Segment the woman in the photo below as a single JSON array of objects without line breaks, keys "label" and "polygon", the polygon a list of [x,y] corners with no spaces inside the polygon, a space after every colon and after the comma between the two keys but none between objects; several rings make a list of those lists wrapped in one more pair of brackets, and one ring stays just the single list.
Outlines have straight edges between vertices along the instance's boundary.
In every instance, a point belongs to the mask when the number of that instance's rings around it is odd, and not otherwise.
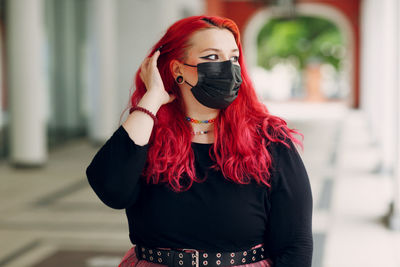
[{"label": "woman", "polygon": [[293,143],[302,144],[293,135],[296,131],[288,128],[285,121],[270,114],[265,106],[259,102],[245,68],[238,28],[232,20],[219,17],[194,16],[180,20],[171,26],[143,62],[136,75],[136,89],[132,96],[130,115],[96,154],[86,171],[89,183],[100,199],[108,206],[117,209],[125,209],[128,221],[131,241],[134,246],[125,255],[120,266],[246,266],[302,267],[311,266],[313,244],[311,227],[312,207],[312,197],[307,172]]}]

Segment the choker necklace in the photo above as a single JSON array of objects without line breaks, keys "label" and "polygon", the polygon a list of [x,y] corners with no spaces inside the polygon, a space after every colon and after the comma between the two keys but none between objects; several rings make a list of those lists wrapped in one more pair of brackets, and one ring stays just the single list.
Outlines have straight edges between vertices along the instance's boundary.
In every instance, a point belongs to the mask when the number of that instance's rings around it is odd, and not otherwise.
[{"label": "choker necklace", "polygon": [[208,120],[198,120],[191,118],[187,116],[186,115],[186,120],[193,123],[211,123],[215,122],[216,118]]},{"label": "choker necklace", "polygon": [[212,130],[208,130],[206,131],[200,131],[192,132],[192,135],[195,135],[206,134],[210,132],[212,132]]}]

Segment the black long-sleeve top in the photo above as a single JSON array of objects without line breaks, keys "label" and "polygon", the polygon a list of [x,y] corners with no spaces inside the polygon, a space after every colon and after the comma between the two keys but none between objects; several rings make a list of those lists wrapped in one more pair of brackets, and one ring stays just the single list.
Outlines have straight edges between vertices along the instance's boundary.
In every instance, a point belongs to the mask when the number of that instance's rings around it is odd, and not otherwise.
[{"label": "black long-sleeve top", "polygon": [[202,183],[194,183],[188,191],[179,193],[174,192],[164,184],[147,184],[141,174],[145,165],[149,144],[142,146],[135,144],[121,125],[98,151],[85,171],[90,185],[99,198],[108,206],[115,209],[125,209],[129,226],[129,236],[132,244],[141,244],[148,247],[191,248],[210,251],[229,252],[246,250],[259,243],[263,243],[267,246],[266,255],[272,259],[275,267],[307,267],[311,265],[313,247],[312,228],[312,194],[308,176],[300,156],[291,141],[290,149],[280,143],[271,143],[268,148],[273,158],[273,165],[271,177],[271,190],[254,182],[246,185],[237,184],[224,178],[221,172],[209,168],[213,163],[208,152],[212,144],[191,143],[195,156],[196,174],[201,177],[208,173],[206,181]]}]

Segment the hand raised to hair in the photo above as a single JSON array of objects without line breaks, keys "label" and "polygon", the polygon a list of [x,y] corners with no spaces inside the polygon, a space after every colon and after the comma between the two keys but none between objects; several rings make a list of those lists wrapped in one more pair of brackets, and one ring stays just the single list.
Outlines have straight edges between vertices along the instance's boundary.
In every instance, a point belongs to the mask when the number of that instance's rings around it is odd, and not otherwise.
[{"label": "hand raised to hair", "polygon": [[159,49],[150,57],[146,57],[142,63],[140,69],[140,77],[144,83],[146,87],[147,93],[151,94],[160,101],[161,105],[169,103],[173,101],[177,96],[168,93],[165,89],[161,76],[157,67],[157,61],[160,54]]}]

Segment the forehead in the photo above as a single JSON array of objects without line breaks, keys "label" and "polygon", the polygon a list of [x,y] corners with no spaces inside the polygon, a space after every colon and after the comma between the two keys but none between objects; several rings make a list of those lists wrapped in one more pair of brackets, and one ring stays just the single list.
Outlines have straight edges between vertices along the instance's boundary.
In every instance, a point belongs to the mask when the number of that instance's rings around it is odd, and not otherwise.
[{"label": "forehead", "polygon": [[200,30],[193,34],[189,40],[190,47],[188,52],[198,53],[208,48],[213,48],[218,49],[224,51],[231,51],[238,48],[233,34],[227,29],[213,28],[207,28],[209,29]]}]

